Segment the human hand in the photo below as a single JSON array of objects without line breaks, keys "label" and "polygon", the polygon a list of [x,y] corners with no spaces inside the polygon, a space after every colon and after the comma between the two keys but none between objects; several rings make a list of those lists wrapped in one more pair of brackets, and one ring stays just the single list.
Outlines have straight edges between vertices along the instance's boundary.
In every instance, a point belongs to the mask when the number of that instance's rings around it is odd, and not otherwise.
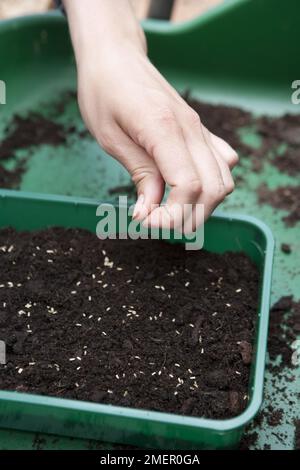
[{"label": "human hand", "polygon": [[[192,230],[203,222],[203,213],[197,210],[197,205],[203,205],[205,220],[216,207],[234,188],[231,170],[237,162],[237,154],[226,142],[209,132],[197,115],[163,77],[147,58],[145,37],[134,17],[127,0],[120,0],[112,13],[110,0],[88,0],[84,6],[79,7],[80,0],[65,0],[77,59],[79,104],[83,118],[92,134],[107,152],[121,162],[129,172],[137,188],[138,198],[133,217],[155,227],[182,229],[184,223],[182,207],[188,203],[193,209],[189,217]],[[160,205],[163,197],[166,183],[171,189],[165,205]],[[103,19],[98,25],[98,17]],[[89,1],[90,9],[86,10]]]}]

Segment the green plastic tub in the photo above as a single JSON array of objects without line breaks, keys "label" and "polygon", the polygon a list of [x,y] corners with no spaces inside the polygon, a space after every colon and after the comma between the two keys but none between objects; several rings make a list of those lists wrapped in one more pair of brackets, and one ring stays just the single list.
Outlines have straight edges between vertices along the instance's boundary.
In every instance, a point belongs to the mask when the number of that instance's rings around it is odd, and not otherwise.
[{"label": "green plastic tub", "polygon": [[[0,427],[4,428],[33,431],[137,445],[144,447],[168,449],[180,448],[213,449],[233,448],[237,446],[242,435],[245,425],[253,419],[262,404],[263,394],[265,360],[267,341],[271,278],[274,242],[270,230],[260,221],[251,217],[222,215],[215,215],[209,219],[205,227],[205,248],[211,252],[243,251],[254,261],[260,271],[260,292],[255,343],[249,390],[249,405],[242,414],[232,419],[224,420],[215,420],[191,417],[185,417],[173,414],[104,405],[86,402],[14,392],[0,391]],[[75,227],[84,228],[95,232],[98,219],[96,215],[97,202],[93,200],[53,196],[45,196],[9,191],[0,191],[0,227],[12,226],[19,230],[34,230],[52,226]]]}]

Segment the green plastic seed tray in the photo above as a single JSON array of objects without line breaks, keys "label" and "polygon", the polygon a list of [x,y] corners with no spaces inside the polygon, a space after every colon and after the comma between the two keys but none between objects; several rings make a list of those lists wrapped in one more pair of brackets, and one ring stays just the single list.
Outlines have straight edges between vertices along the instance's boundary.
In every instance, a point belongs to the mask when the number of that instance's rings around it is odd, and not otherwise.
[{"label": "green plastic seed tray", "polygon": [[[255,218],[242,216],[217,215],[210,218],[205,227],[205,249],[219,253],[227,251],[243,251],[254,261],[260,272],[260,292],[257,316],[255,344],[249,384],[249,404],[243,413],[236,417],[226,420],[215,420],[192,417],[184,417],[180,415],[129,408],[104,405],[80,401],[7,391],[0,391],[0,427],[4,428],[39,432],[129,444],[133,444],[144,447],[167,449],[181,448],[198,449],[219,449],[236,447],[240,441],[245,425],[253,419],[262,404],[267,340],[272,265],[274,244],[271,232],[264,224]],[[97,201],[86,199],[78,199],[56,196],[46,196],[2,190],[0,194],[0,227],[10,226],[20,230],[34,230],[54,226],[86,228],[94,233],[99,219],[96,215]]]}]

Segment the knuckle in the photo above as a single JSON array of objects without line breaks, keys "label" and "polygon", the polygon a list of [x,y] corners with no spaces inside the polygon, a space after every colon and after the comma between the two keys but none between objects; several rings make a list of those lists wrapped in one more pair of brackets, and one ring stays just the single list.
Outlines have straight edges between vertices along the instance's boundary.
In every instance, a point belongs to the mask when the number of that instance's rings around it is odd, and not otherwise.
[{"label": "knuckle", "polygon": [[190,194],[197,197],[201,194],[202,190],[202,182],[198,179],[194,179],[194,180],[187,182]]},{"label": "knuckle", "polygon": [[233,151],[229,158],[229,162],[230,166],[234,166],[238,164],[239,160],[238,154],[234,151]]},{"label": "knuckle", "polygon": [[202,191],[202,182],[198,179],[191,179],[182,177],[180,181],[179,180],[178,186],[184,189],[188,194],[188,195],[194,199],[198,198]]},{"label": "knuckle", "polygon": [[233,180],[231,180],[231,181],[227,183],[225,187],[226,191],[226,195],[230,194],[234,191],[235,187],[235,184]]},{"label": "knuckle", "polygon": [[206,188],[205,193],[206,196],[212,203],[217,204],[218,204],[224,200],[226,196],[226,192],[225,188],[223,184],[220,184],[216,186],[211,186]]},{"label": "knuckle", "polygon": [[185,118],[189,125],[193,127],[199,127],[201,124],[201,119],[199,115],[195,110],[190,107],[186,110],[186,116]]},{"label": "knuckle", "polygon": [[168,107],[162,107],[158,112],[156,116],[156,119],[159,124],[165,127],[173,127],[176,123],[176,117],[173,111]]}]

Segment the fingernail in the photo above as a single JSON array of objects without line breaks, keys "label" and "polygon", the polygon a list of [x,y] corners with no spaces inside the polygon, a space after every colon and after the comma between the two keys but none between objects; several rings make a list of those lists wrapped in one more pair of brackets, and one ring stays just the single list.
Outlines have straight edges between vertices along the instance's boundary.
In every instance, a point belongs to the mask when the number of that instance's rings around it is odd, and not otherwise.
[{"label": "fingernail", "polygon": [[139,215],[143,205],[145,199],[143,194],[140,194],[135,205],[135,206],[132,217],[134,219],[138,218]]}]

